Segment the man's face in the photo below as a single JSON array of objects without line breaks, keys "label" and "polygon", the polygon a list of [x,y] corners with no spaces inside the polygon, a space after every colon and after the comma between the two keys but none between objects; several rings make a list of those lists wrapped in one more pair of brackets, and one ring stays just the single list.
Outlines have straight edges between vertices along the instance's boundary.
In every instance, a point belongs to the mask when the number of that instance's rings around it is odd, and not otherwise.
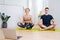
[{"label": "man's face", "polygon": [[45,9],[45,13],[48,14],[49,9]]},{"label": "man's face", "polygon": [[28,9],[25,10],[26,14],[27,14],[31,11]]}]

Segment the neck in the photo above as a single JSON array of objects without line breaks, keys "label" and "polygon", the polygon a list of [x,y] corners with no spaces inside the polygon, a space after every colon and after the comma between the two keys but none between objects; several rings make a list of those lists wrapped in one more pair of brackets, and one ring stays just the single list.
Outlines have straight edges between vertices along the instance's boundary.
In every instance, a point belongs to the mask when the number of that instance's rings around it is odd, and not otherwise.
[{"label": "neck", "polygon": [[30,14],[25,14],[28,15]]},{"label": "neck", "polygon": [[44,14],[47,15],[48,15],[48,13]]}]

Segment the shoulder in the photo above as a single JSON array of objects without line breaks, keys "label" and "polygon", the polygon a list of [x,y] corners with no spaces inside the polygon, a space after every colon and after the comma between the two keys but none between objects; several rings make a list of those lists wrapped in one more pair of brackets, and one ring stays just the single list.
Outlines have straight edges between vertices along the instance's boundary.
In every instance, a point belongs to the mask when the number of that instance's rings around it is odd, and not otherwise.
[{"label": "shoulder", "polygon": [[40,16],[42,17],[46,15],[44,14],[42,15]]},{"label": "shoulder", "polygon": [[54,19],[52,15],[50,15],[48,16],[52,19]]},{"label": "shoulder", "polygon": [[41,15],[41,19],[42,19],[46,16],[44,15],[45,14]]},{"label": "shoulder", "polygon": [[26,15],[23,16],[23,17],[24,18]]},{"label": "shoulder", "polygon": [[52,17],[52,15],[50,14],[48,15]]}]

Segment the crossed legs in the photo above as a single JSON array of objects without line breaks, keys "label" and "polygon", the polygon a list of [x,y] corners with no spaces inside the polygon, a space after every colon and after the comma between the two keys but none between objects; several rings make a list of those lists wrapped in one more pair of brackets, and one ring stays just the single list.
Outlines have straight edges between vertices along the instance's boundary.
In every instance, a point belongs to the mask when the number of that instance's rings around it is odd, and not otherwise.
[{"label": "crossed legs", "polygon": [[48,27],[42,24],[38,24],[41,29],[46,30],[51,30],[55,31],[55,26],[53,25],[48,26]]},{"label": "crossed legs", "polygon": [[31,29],[33,29],[31,28],[35,25],[31,23],[17,23],[18,26],[22,28]]}]

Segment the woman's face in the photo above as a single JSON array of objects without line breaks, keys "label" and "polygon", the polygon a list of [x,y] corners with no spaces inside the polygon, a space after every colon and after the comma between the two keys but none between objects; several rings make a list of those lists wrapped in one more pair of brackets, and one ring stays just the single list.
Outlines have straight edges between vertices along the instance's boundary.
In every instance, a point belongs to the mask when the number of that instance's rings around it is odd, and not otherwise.
[{"label": "woman's face", "polygon": [[31,11],[29,9],[25,9],[26,14],[27,14]]}]

